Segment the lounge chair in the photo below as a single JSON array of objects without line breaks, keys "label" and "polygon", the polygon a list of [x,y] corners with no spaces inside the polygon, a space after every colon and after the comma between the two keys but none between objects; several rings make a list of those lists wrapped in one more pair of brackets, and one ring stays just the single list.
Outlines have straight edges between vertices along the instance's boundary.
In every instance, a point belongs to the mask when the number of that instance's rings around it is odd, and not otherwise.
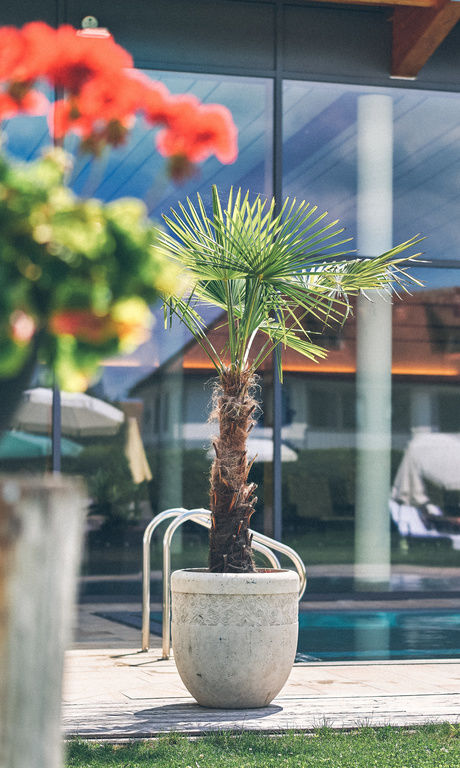
[{"label": "lounge chair", "polygon": [[400,503],[394,499],[390,499],[389,504],[391,517],[397,528],[401,536],[410,542],[410,539],[433,539],[449,541],[455,550],[460,550],[460,533],[451,533],[447,531],[442,531],[437,527],[437,523],[443,516],[441,510],[433,504],[427,504],[422,508],[413,506],[408,504]]}]

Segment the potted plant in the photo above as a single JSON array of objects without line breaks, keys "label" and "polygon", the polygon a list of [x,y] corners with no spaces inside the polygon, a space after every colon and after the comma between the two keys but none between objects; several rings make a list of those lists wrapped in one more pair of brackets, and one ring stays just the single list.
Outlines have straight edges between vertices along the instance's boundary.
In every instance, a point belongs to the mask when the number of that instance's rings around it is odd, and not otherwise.
[{"label": "potted plant", "polygon": [[[207,212],[200,196],[164,217],[170,231],[159,238],[186,274],[191,286],[188,295],[167,298],[165,310],[185,323],[217,371],[213,413],[220,429],[213,443],[215,454],[210,475],[210,507],[212,514],[210,534],[209,567],[208,571],[178,571],[172,574],[172,625],[174,658],[184,683],[200,704],[211,706],[253,707],[266,705],[280,690],[292,667],[297,641],[297,576],[289,571],[256,571],[251,549],[250,519],[254,511],[256,486],[249,478],[251,464],[247,456],[247,437],[256,420],[257,402],[255,392],[257,369],[278,348],[287,347],[317,361],[327,354],[308,334],[308,320],[312,317],[325,323],[342,322],[350,311],[349,298],[366,289],[380,289],[390,293],[394,282],[404,289],[409,278],[403,263],[416,257],[401,254],[417,242],[415,237],[376,258],[358,258],[343,251],[342,230],[307,203],[286,200],[278,213],[274,202],[232,191],[224,206],[213,186],[211,213]],[[200,309],[207,306],[217,307],[224,313],[219,326],[226,338],[220,349],[214,348]],[[281,355],[277,356],[278,368],[282,375]]]},{"label": "potted plant", "polygon": [[[96,156],[125,140],[137,115],[151,128],[158,128],[157,149],[167,160],[171,178],[181,179],[193,170],[194,164],[214,153],[222,162],[232,162],[236,155],[236,130],[229,112],[221,105],[204,105],[192,96],[172,96],[164,86],[134,71],[131,55],[115,43],[107,30],[76,30],[66,24],[56,30],[39,21],[20,28],[0,27],[0,121],[13,119],[17,114],[36,115],[49,112],[51,148],[40,160],[24,163],[15,162],[2,150],[0,165],[0,430],[7,427],[38,361],[46,367],[51,380],[68,390],[85,390],[101,358],[137,347],[151,328],[150,305],[160,293],[176,287],[177,271],[158,247],[158,230],[148,218],[145,204],[136,198],[107,203],[75,196],[70,186],[72,161],[60,146],[69,132],[79,138],[79,150]],[[56,475],[47,477],[0,477],[0,612],[3,620],[0,635],[0,764],[6,768],[18,765],[34,768],[56,768],[60,763],[60,682],[79,557],[84,493],[81,486]],[[51,109],[39,86],[43,81],[56,98]]]}]

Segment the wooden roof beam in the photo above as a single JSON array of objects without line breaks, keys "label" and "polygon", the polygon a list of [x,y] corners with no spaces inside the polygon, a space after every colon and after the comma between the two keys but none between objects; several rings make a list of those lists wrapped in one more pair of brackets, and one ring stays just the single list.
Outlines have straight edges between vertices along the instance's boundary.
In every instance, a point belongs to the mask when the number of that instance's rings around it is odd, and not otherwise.
[{"label": "wooden roof beam", "polygon": [[404,6],[428,8],[434,8],[437,4],[437,0],[315,0],[316,3],[324,4],[345,5],[359,5],[368,6],[387,7]]},{"label": "wooden roof beam", "polygon": [[393,16],[393,39],[391,76],[397,78],[415,78],[420,70],[439,46],[460,18],[460,2],[446,0],[442,0],[435,6],[430,8],[414,7],[396,7]]}]

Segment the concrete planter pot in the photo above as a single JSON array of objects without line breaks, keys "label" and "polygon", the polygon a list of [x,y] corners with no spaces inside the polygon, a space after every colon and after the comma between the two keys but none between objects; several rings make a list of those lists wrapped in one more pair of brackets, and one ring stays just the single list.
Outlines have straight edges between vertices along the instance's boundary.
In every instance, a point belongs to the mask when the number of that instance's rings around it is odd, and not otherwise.
[{"label": "concrete planter pot", "polygon": [[51,476],[0,476],[0,768],[62,768],[61,702],[64,653],[68,643],[75,596],[85,514],[85,492],[80,483],[57,475]]},{"label": "concrete planter pot", "polygon": [[172,646],[177,669],[186,687],[200,705],[219,708],[254,708],[266,706],[278,694],[290,674],[296,653],[298,630],[298,596],[299,580],[296,573],[286,570],[266,570],[251,574],[213,573],[202,570],[189,569],[173,572],[171,579],[172,607]]}]

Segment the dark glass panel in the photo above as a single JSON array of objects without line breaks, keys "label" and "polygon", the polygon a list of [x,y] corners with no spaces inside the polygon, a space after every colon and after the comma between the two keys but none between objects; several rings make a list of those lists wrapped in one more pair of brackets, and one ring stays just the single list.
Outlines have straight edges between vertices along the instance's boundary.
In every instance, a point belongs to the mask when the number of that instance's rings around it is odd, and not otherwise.
[{"label": "dark glass panel", "polygon": [[426,239],[421,246],[428,260],[459,259],[458,176],[460,165],[459,141],[460,95],[453,93],[440,93],[416,90],[373,88],[365,86],[349,86],[290,81],[284,84],[283,193],[316,203],[321,210],[328,210],[333,218],[339,218],[350,236],[356,238],[356,192],[357,188],[356,141],[357,102],[360,96],[373,93],[390,95],[393,100],[394,129],[394,243],[405,241],[409,236],[421,233]]}]

